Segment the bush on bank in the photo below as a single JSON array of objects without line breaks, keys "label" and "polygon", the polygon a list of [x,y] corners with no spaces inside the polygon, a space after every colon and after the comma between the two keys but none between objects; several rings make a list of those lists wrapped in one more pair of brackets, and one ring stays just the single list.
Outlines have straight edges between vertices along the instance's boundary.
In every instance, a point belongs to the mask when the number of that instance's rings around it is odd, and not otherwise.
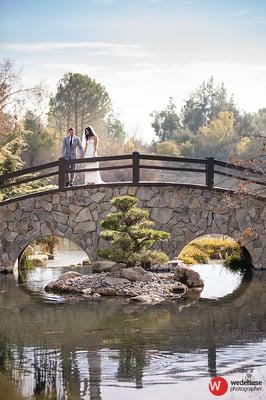
[{"label": "bush on bank", "polygon": [[[203,238],[196,239],[187,245],[181,252],[178,258],[187,264],[194,264],[198,263],[207,264],[210,259],[230,260],[229,256],[230,257],[234,256],[240,259],[241,257],[239,244],[235,240],[228,238],[203,237]],[[230,263],[230,261],[227,262]]]}]

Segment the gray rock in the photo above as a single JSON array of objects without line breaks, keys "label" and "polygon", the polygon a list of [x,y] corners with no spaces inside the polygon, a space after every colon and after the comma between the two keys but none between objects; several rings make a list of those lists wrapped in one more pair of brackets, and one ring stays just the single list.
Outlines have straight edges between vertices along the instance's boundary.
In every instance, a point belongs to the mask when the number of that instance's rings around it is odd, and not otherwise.
[{"label": "gray rock", "polygon": [[240,230],[241,231],[245,230],[245,229],[250,227],[251,225],[250,217],[247,212],[247,210],[242,208],[243,209],[240,209],[236,210],[236,217],[238,226]]},{"label": "gray rock", "polygon": [[72,213],[76,215],[77,214],[81,211],[81,207],[76,205],[71,204],[69,207],[69,209],[71,212]]},{"label": "gray rock", "polygon": [[138,199],[143,200],[149,201],[153,196],[154,195],[151,189],[147,187],[140,187],[138,190],[137,195]]},{"label": "gray rock", "polygon": [[93,293],[91,297],[93,300],[100,300],[101,299],[101,295],[98,293]]},{"label": "gray rock", "polygon": [[53,204],[49,202],[44,204],[44,209],[49,212],[51,212],[53,207],[52,205]]},{"label": "gray rock", "polygon": [[103,296],[116,296],[117,294],[117,292],[115,288],[108,286],[106,287],[101,287],[96,289],[96,293],[97,293]]},{"label": "gray rock", "polygon": [[92,265],[91,261],[88,259],[82,261],[82,266],[88,266]]},{"label": "gray rock", "polygon": [[150,294],[148,295],[140,295],[133,297],[131,297],[131,301],[140,303],[152,305],[160,303],[166,300],[165,299],[165,298],[159,296],[155,294]]},{"label": "gray rock", "polygon": [[46,224],[45,222],[41,224],[41,232],[43,236],[48,236],[52,235],[52,232],[50,228],[47,224],[47,222]]},{"label": "gray rock", "polygon": [[121,271],[122,268],[126,268],[126,264],[124,263],[115,263],[115,264],[111,266],[110,272],[114,272]]},{"label": "gray rock", "polygon": [[52,203],[55,205],[60,203],[60,195],[58,194],[54,194],[52,197]]},{"label": "gray rock", "polygon": [[130,283],[129,280],[123,278],[107,276],[104,280],[105,281],[103,282],[109,286],[113,286],[122,285]]},{"label": "gray rock", "polygon": [[30,198],[32,199],[28,199],[20,201],[19,204],[21,210],[26,212],[33,211],[34,207],[34,198]]},{"label": "gray rock", "polygon": [[93,219],[92,216],[91,212],[90,212],[89,208],[85,208],[81,210],[74,220],[74,222],[78,222],[76,223],[90,221]]},{"label": "gray rock", "polygon": [[152,280],[152,276],[146,271],[141,267],[133,267],[131,268],[126,268],[121,270],[121,276],[131,281],[138,281],[149,282]]},{"label": "gray rock", "polygon": [[98,203],[105,197],[105,192],[97,192],[91,196],[90,199],[95,202]]},{"label": "gray rock", "polygon": [[83,276],[79,273],[75,271],[69,271],[67,272],[66,272],[60,275],[59,280],[62,281],[66,281],[68,279],[77,278],[75,277],[79,277]]},{"label": "gray rock", "polygon": [[63,214],[59,212],[55,211],[54,213],[53,211],[53,216],[56,221],[57,222],[61,224],[66,224],[68,219],[68,215],[67,214]]},{"label": "gray rock", "polygon": [[189,288],[199,287],[203,287],[205,285],[204,284],[198,273],[189,268],[180,266],[174,271],[174,278],[175,280],[180,282],[187,286]]},{"label": "gray rock", "polygon": [[85,222],[80,222],[75,225],[74,226],[74,231],[75,233],[80,231],[87,232],[92,232],[96,230],[96,225],[94,221],[89,221]]},{"label": "gray rock", "polygon": [[116,263],[111,261],[97,261],[92,264],[92,269],[93,273],[97,273],[106,272],[110,271],[111,269]]},{"label": "gray rock", "polygon": [[165,224],[169,222],[172,216],[173,210],[168,208],[157,208],[152,210],[150,217],[154,220],[161,223],[161,224]]},{"label": "gray rock", "polygon": [[82,292],[83,296],[86,297],[91,297],[92,293],[92,289],[90,288],[85,288],[87,289],[83,289]]}]

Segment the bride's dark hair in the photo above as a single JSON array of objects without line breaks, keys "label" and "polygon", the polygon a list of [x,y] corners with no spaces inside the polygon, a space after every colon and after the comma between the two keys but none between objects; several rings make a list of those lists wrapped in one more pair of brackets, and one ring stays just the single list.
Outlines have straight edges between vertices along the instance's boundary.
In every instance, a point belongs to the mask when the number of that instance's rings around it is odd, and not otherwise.
[{"label": "bride's dark hair", "polygon": [[96,136],[95,135],[95,133],[92,127],[90,126],[88,127],[86,127],[85,130],[85,137],[87,141],[90,137]]}]

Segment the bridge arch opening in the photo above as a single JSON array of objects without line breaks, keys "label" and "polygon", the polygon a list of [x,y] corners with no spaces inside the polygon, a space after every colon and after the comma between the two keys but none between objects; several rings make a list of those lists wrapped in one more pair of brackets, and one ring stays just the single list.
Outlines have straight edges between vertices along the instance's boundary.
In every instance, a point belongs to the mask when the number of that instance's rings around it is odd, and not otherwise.
[{"label": "bridge arch opening", "polygon": [[220,298],[228,295],[237,290],[242,283],[250,279],[252,274],[251,256],[246,248],[242,246],[238,241],[229,236],[221,234],[207,234],[198,237],[189,242],[176,257],[183,262],[194,271],[198,272],[204,282],[204,288],[201,294],[201,298]]},{"label": "bridge arch opening", "polygon": [[64,237],[53,235],[41,236],[34,239],[28,244],[24,248],[15,262],[14,269],[23,270],[29,270],[38,267],[48,267],[52,268],[57,267],[71,267],[69,266],[78,267],[91,264],[91,260],[87,253],[83,250],[79,244]]}]

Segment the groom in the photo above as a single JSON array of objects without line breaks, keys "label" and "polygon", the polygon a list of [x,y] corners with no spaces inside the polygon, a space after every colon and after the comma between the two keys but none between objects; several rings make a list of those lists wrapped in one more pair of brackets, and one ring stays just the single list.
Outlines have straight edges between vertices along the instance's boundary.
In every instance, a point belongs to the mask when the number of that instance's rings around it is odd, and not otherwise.
[{"label": "groom", "polygon": [[77,148],[79,148],[79,150],[81,158],[83,158],[84,154],[84,150],[79,137],[75,135],[74,134],[74,130],[75,129],[71,128],[68,131],[68,136],[64,137],[61,149],[61,157],[68,161],[67,166],[70,171],[69,173],[68,175],[67,186],[73,186],[74,180],[74,172],[71,172],[71,170],[74,170],[75,168],[74,160],[77,158]]}]

